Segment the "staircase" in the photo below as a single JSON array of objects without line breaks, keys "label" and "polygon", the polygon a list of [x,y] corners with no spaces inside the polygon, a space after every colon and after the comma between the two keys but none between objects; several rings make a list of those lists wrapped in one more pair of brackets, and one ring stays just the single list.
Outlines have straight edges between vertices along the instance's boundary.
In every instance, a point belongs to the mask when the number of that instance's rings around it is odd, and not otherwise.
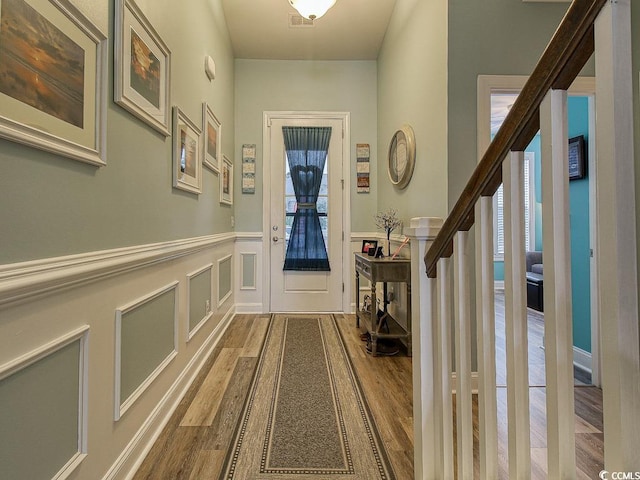
[{"label": "staircase", "polygon": [[[540,129],[542,142],[543,245],[545,264],[545,343],[548,479],[576,479],[570,246],[569,235],[567,92],[587,61],[595,54],[596,70],[596,186],[597,194],[595,263],[598,270],[597,314],[603,323],[599,339],[604,410],[605,471],[614,472],[640,472],[640,343],[638,331],[638,293],[634,163],[630,0],[574,0],[496,136],[487,149],[447,219],[415,218],[406,233],[411,237],[413,292],[415,479],[474,479],[474,427],[479,441],[480,479],[498,479],[498,465],[493,244],[493,193],[504,184],[505,281],[508,429],[508,478],[531,479],[524,216],[524,149]],[[476,330],[477,387],[472,384],[472,328]],[[473,423],[472,402],[478,394],[478,426]]]}]

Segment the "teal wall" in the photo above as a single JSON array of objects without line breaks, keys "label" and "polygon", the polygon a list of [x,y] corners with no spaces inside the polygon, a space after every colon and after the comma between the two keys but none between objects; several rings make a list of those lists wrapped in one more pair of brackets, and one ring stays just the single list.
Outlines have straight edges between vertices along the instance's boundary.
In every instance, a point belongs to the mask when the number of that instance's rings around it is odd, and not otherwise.
[{"label": "teal wall", "polygon": [[[203,168],[203,194],[195,195],[172,188],[172,156],[171,137],[165,138],[113,102],[113,19],[114,1],[92,11],[92,18],[109,36],[107,115],[106,166],[96,167],[0,139],[0,162],[4,171],[0,178],[0,264],[199,236],[230,231],[232,210],[219,204],[218,176]],[[161,9],[155,0],[143,0],[136,2],[172,52],[171,104],[179,106],[196,125],[202,125],[202,101],[209,102],[223,125],[222,152],[233,159],[234,131],[234,63],[221,0],[194,3],[187,8],[179,2],[162,2]],[[217,63],[217,78],[210,83],[202,69],[205,55],[211,55]],[[77,2],[80,8],[91,7],[90,2]]]},{"label": "teal wall", "polygon": [[[569,188],[570,203],[571,243],[571,271],[573,316],[573,345],[591,353],[591,319],[590,268],[589,203],[589,180],[588,175],[583,179],[570,181]],[[588,134],[589,127],[588,108],[588,97],[569,97],[568,120],[569,138],[581,135],[585,136],[585,150],[587,150],[589,141]]]},{"label": "teal wall", "polygon": [[[377,104],[376,100],[377,84],[376,76],[377,68],[375,61],[305,61],[249,60],[237,59],[235,63],[236,72],[235,131],[235,157],[240,160],[242,144],[256,144],[256,194],[241,194],[240,174],[235,177],[235,197],[236,231],[262,231],[263,200],[263,111],[329,111],[350,112],[351,120],[351,186],[351,226],[353,231],[370,231],[374,229],[373,216],[376,212],[378,194],[374,183],[377,177],[376,161],[378,154],[376,140]],[[372,189],[370,194],[356,194],[356,143],[368,143],[370,147]],[[241,172],[239,162],[236,172]]]},{"label": "teal wall", "polygon": [[[589,206],[589,183],[588,176],[583,179],[571,181],[569,185],[570,202],[572,285],[573,319],[573,331],[574,345],[586,351],[591,353],[590,276]],[[541,159],[540,138],[538,134],[525,151],[535,152],[534,189],[534,210],[535,219],[534,242],[536,250],[542,250],[542,218]],[[583,134],[586,142],[585,149],[588,149],[588,99],[584,97],[569,97],[568,106],[569,138]],[[495,272],[494,278],[499,281],[504,280],[504,262],[498,261],[494,263]]]}]

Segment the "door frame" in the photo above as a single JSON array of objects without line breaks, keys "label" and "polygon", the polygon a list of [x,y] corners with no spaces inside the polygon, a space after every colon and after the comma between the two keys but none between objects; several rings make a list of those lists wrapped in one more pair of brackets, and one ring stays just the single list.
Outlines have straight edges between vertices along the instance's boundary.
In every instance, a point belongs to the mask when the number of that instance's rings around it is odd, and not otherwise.
[{"label": "door frame", "polygon": [[[596,160],[595,105],[596,83],[595,77],[584,76],[576,78],[568,90],[568,96],[581,96],[588,97],[589,107],[589,120],[588,169],[590,213],[589,226],[590,243],[592,247],[592,253],[590,261],[591,319],[591,361],[592,385],[601,386],[601,337],[597,288],[599,271],[594,252],[598,250],[598,241],[596,225],[596,206],[597,200],[595,164]],[[529,77],[520,75],[479,75],[477,82],[477,130],[478,162],[480,161],[490,143],[491,93],[520,93]],[[578,353],[574,347],[574,359]]]},{"label": "door frame", "polygon": [[[349,312],[348,307],[351,303],[351,290],[348,286],[351,273],[349,258],[351,254],[350,237],[351,239],[350,198],[351,175],[350,134],[350,112],[316,111],[263,111],[263,170],[264,186],[270,185],[272,180],[271,161],[271,142],[270,127],[272,120],[278,119],[289,120],[317,119],[338,120],[342,122],[342,146],[343,150],[342,181],[342,229],[343,233],[342,246],[343,271],[342,276],[343,290],[341,303],[343,312]],[[263,188],[263,270],[263,302],[264,308],[267,312],[271,310],[271,231],[270,227],[271,205],[270,192],[269,188]]]}]

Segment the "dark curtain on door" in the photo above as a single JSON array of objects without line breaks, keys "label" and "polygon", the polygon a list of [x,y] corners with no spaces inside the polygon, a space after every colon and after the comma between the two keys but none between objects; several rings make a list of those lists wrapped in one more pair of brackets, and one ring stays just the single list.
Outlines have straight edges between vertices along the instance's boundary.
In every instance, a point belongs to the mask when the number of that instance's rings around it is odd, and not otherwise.
[{"label": "dark curtain on door", "polygon": [[328,256],[326,247],[322,233],[320,220],[316,204],[321,185],[331,134],[331,127],[283,127],[284,143],[297,204],[288,246],[286,253],[283,270],[304,271],[330,271]]}]

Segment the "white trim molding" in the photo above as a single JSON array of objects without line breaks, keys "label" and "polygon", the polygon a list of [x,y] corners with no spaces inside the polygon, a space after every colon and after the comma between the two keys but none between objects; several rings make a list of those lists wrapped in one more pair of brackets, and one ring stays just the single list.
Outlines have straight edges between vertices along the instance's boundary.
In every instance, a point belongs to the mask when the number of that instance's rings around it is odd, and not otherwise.
[{"label": "white trim molding", "polygon": [[56,257],[14,264],[0,265],[0,306],[23,301],[33,301],[35,297],[51,294],[68,288],[93,282],[115,275],[186,256],[217,245],[235,240],[234,233],[227,233],[138,246],[114,249],[60,257]]},{"label": "white trim molding", "polygon": [[[217,296],[217,308],[221,307],[232,295],[234,290],[234,282],[233,282],[235,275],[234,276],[233,254],[229,254],[222,257],[217,260],[218,267]],[[221,275],[220,265],[225,261],[229,261],[231,265],[230,270],[229,291],[224,293],[223,297],[220,297],[221,293],[220,287],[221,287],[220,283]]]},{"label": "white trim molding", "polygon": [[80,348],[78,362],[78,439],[77,450],[53,477],[54,480],[64,480],[71,475],[87,456],[88,412],[88,373],[89,363],[88,359],[89,325],[84,325],[33,350],[0,366],[0,381],[50,356],[77,341],[80,343]]},{"label": "white trim molding", "polygon": [[[213,297],[213,263],[209,263],[193,272],[187,273],[186,291],[187,289],[186,300],[186,328],[187,342],[189,342],[206,322],[213,317],[213,307],[212,303]],[[207,271],[209,271],[210,284],[208,306],[205,310],[205,315],[191,330],[190,325],[191,303],[191,280],[194,278]]]},{"label": "white trim molding", "polygon": [[578,368],[582,370],[591,374],[592,372],[592,354],[578,347],[573,346],[573,364]]},{"label": "white trim molding", "polygon": [[114,480],[128,478],[132,478],[140,466],[176,410],[180,402],[203,367],[229,325],[236,312],[231,308],[191,359],[189,363],[156,406],[101,480]]},{"label": "white trim molding", "polygon": [[[178,337],[179,307],[178,290],[179,282],[176,281],[168,285],[134,301],[116,310],[115,345],[114,404],[115,409],[114,414],[114,420],[118,421],[171,362],[178,355]],[[156,299],[173,290],[174,296],[173,329],[173,349],[140,384],[126,400],[121,401],[121,388],[122,320],[124,315]]]}]

